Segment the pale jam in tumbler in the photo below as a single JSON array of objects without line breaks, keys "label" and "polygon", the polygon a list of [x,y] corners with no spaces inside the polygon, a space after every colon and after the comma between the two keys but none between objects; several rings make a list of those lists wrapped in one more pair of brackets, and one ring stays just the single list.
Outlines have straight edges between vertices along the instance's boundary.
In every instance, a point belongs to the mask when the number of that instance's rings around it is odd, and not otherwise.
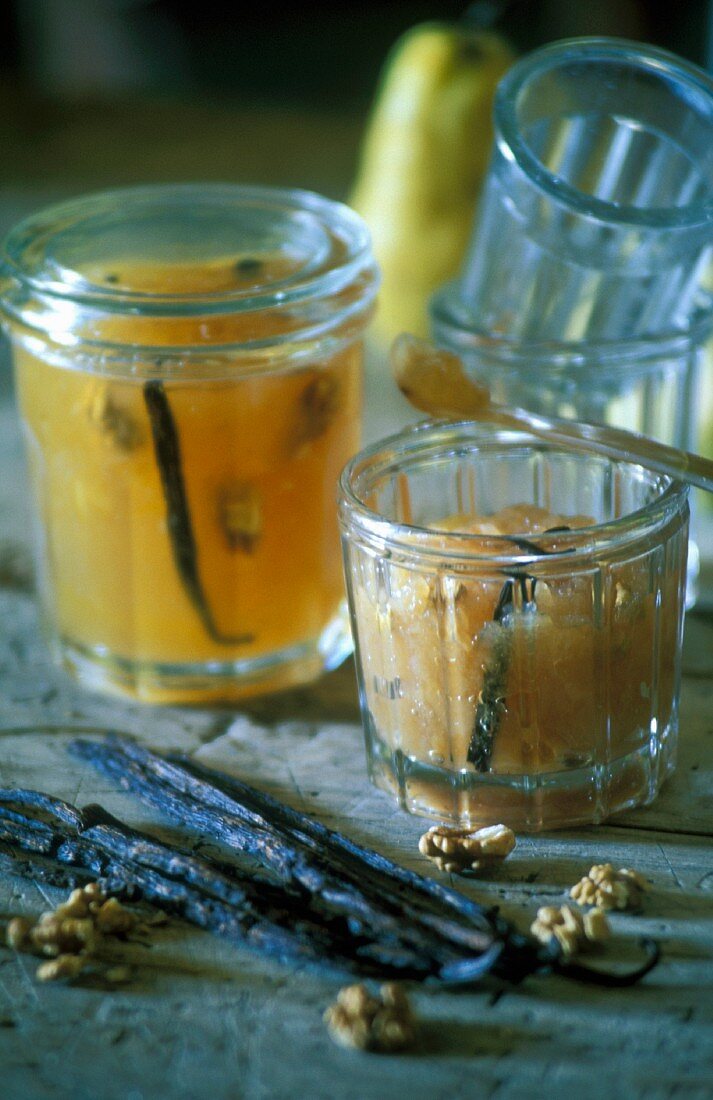
[{"label": "pale jam in tumbler", "polygon": [[348,464],[341,481],[341,523],[370,776],[411,812],[464,825],[503,822],[523,831],[593,822],[652,799],[675,764],[688,523],[687,488],[635,464],[572,453],[524,435],[471,424],[422,426],[369,449]]},{"label": "pale jam in tumbler", "polygon": [[48,211],[17,228],[5,242],[3,308],[13,347],[17,386],[37,513],[40,593],[53,651],[84,683],[154,701],[222,700],[309,680],[349,652],[333,488],[341,468],[359,444],[362,339],[378,283],[365,227],[348,209],[308,193],[234,187],[206,186],[145,188],[94,196]]}]

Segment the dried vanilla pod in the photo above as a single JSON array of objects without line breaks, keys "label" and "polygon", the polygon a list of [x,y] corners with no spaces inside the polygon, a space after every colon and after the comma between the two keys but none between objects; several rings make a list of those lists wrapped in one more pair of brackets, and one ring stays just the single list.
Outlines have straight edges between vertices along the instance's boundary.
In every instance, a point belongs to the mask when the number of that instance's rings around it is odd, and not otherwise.
[{"label": "dried vanilla pod", "polygon": [[569,896],[581,906],[591,905],[610,910],[636,909],[640,907],[643,895],[648,886],[646,879],[637,871],[625,868],[615,869],[611,863],[592,865],[588,874],[571,888]]},{"label": "dried vanilla pod", "polygon": [[172,404],[163,382],[157,379],[148,379],[141,388],[149,421],[156,465],[161,484],[165,507],[165,520],[174,563],[185,594],[191,602],[206,632],[211,639],[225,645],[242,645],[254,640],[251,634],[226,634],[219,628],[203,587],[199,566],[199,553],[184,473],[184,465],[180,435]]},{"label": "dried vanilla pod", "polygon": [[435,862],[439,870],[449,873],[461,873],[472,870],[476,871],[492,865],[506,858],[516,845],[515,835],[510,828],[501,824],[470,830],[438,825],[430,828],[419,840],[419,849],[420,853]]},{"label": "dried vanilla pod", "polygon": [[584,915],[578,910],[566,905],[561,907],[553,906],[545,906],[538,909],[537,916],[530,928],[530,932],[540,943],[547,944],[553,938],[557,940],[565,957],[570,957],[586,949],[591,945],[604,942],[611,934],[606,916],[602,909],[596,908]]},{"label": "dried vanilla pod", "polygon": [[262,271],[264,264],[262,260],[257,257],[249,256],[240,259],[235,262],[234,269],[237,274],[242,277],[255,277]]},{"label": "dried vanilla pod", "polygon": [[137,421],[126,409],[116,402],[108,383],[98,381],[91,384],[86,404],[87,414],[90,422],[108,442],[121,451],[130,452],[143,442],[143,434]]},{"label": "dried vanilla pod", "polygon": [[[536,615],[536,578],[521,570],[514,570],[501,589],[491,621],[488,625],[491,642],[491,654],[483,672],[482,687],[477,697],[472,731],[466,759],[481,773],[489,771],[494,742],[507,709],[506,693],[513,638],[513,629],[517,617]],[[522,550],[539,555],[552,553],[531,540],[509,534],[508,540]],[[568,532],[568,526],[546,528],[543,534]]]},{"label": "dried vanilla pod", "polygon": [[230,549],[252,554],[262,534],[263,523],[260,493],[255,485],[249,482],[236,480],[219,488],[217,502],[218,522]]},{"label": "dried vanilla pod", "polygon": [[368,1051],[391,1052],[402,1050],[414,1044],[416,1033],[416,1026],[408,999],[401,985],[392,982],[382,985],[378,995],[372,996],[363,984],[354,984],[340,990],[336,1002],[328,1007],[324,1014],[323,1019],[333,1040],[344,1047]]},{"label": "dried vanilla pod", "polygon": [[[440,883],[411,871],[239,780],[182,758],[165,759],[126,739],[111,736],[101,742],[73,741],[72,751],[190,830],[230,848],[230,856],[198,856],[131,828],[95,804],[81,809],[43,792],[14,788],[0,789],[0,870],[69,890],[86,883],[90,873],[111,884],[111,894],[139,899],[287,963],[292,960],[343,969],[380,980],[429,979],[450,984],[474,983],[489,972],[515,983],[532,973],[555,971],[572,979],[617,988],[635,984],[656,966],[661,953],[653,940],[642,941],[645,961],[625,973],[565,964],[555,940],[544,947],[518,932],[495,911]],[[360,921],[355,937],[352,913]],[[39,833],[45,854],[37,852]],[[249,869],[242,864],[243,855],[251,861]]]}]

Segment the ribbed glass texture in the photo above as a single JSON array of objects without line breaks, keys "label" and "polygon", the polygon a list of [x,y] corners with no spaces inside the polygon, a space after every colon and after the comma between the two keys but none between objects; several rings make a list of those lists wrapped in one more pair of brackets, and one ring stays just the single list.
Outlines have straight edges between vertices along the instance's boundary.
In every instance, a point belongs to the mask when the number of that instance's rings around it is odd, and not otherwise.
[{"label": "ribbed glass texture", "polygon": [[[518,829],[531,831],[599,821],[620,810],[651,801],[675,763],[688,523],[687,489],[633,464],[566,452],[522,435],[467,425],[421,427],[362,453],[342,477],[341,524],[369,771],[374,784],[392,793],[407,811],[460,824],[505,822]],[[545,509],[557,531],[504,536],[486,533],[506,507],[526,516],[535,507]],[[456,530],[478,515],[482,534],[456,534]]]},{"label": "ribbed glass texture", "polygon": [[552,44],[523,58],[500,83],[496,97],[494,150],[471,246],[455,295],[480,329],[519,343],[604,341],[646,337],[689,328],[707,284],[705,274],[713,238],[713,82],[708,74],[671,54],[650,47],[609,39],[581,39]]},{"label": "ribbed glass texture", "polygon": [[[495,105],[495,141],[471,240],[459,277],[439,291],[432,303],[432,328],[436,342],[460,353],[470,371],[489,386],[496,400],[536,412],[626,427],[676,447],[695,451],[699,375],[713,323],[709,274],[713,231],[713,81],[708,73],[669,53],[647,45],[607,38],[582,38],[553,43],[518,60],[499,85]],[[688,602],[695,603],[699,555],[693,542],[689,559]]]}]

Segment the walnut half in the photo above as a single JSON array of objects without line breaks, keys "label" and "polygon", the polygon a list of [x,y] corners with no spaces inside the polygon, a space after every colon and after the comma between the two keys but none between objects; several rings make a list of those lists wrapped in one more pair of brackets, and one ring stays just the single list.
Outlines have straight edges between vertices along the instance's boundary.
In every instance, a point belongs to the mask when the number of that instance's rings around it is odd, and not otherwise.
[{"label": "walnut half", "polygon": [[372,996],[363,984],[356,984],[344,988],[339,992],[336,1002],[328,1007],[324,1014],[324,1021],[333,1040],[344,1047],[368,1051],[391,1052],[401,1050],[412,1045],[415,1039],[416,1028],[408,999],[402,987],[396,983],[387,983],[381,986],[378,996]]},{"label": "walnut half", "polygon": [[319,438],[325,434],[340,411],[343,401],[342,389],[337,372],[323,369],[314,374],[302,391],[298,400],[296,425],[294,429],[293,450],[297,450],[303,445]]},{"label": "walnut half", "polygon": [[37,969],[36,976],[39,981],[43,982],[60,980],[64,978],[71,979],[77,977],[85,966],[86,958],[73,954],[62,954],[40,964]]},{"label": "walnut half", "polygon": [[602,909],[596,907],[585,914],[566,905],[561,907],[547,906],[538,909],[537,916],[530,929],[532,935],[542,943],[547,944],[554,938],[559,944],[565,957],[569,957],[587,948],[591,945],[604,942],[611,934],[606,916]]},{"label": "walnut half", "polygon": [[231,551],[239,551],[245,553],[253,553],[261,537],[263,525],[261,496],[257,487],[250,482],[236,480],[222,486],[218,492],[217,505],[219,525]]},{"label": "walnut half", "polygon": [[588,874],[571,888],[569,896],[581,906],[594,905],[603,909],[612,910],[637,909],[641,904],[642,896],[647,888],[647,882],[639,872],[624,867],[616,871],[611,863],[592,865]]},{"label": "walnut half", "polygon": [[132,414],[121,404],[117,402],[108,383],[98,381],[91,384],[86,397],[86,411],[90,423],[110,445],[122,452],[131,452],[143,442],[143,434],[141,428]]},{"label": "walnut half", "polygon": [[473,830],[467,830],[442,826],[434,826],[423,835],[418,843],[420,853],[435,862],[439,870],[450,873],[462,873],[470,870],[477,871],[503,860],[509,855],[516,845],[515,833],[502,823]]}]

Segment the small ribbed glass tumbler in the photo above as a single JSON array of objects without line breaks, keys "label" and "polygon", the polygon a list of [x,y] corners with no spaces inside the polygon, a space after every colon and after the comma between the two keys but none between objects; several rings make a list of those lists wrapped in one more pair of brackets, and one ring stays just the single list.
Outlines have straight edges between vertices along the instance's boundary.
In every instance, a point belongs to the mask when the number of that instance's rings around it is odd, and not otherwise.
[{"label": "small ribbed glass tumbler", "polygon": [[363,451],[347,466],[341,478],[340,519],[370,778],[409,812],[462,825],[503,822],[526,831],[597,822],[621,810],[651,801],[675,765],[688,527],[687,488],[632,463],[567,451],[523,434],[465,422],[456,425],[424,424]]}]

